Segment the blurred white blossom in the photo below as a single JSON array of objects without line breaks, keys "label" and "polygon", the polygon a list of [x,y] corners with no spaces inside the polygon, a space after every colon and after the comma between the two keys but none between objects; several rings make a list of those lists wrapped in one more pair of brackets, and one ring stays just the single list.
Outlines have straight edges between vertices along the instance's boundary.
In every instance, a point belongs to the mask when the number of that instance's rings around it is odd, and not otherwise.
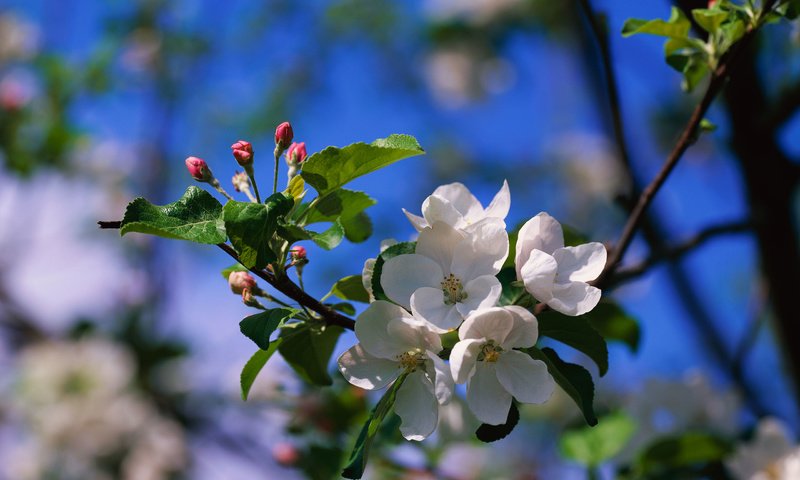
[{"label": "blurred white blossom", "polygon": [[786,426],[779,420],[768,416],[759,422],[756,429],[755,436],[751,442],[739,446],[731,457],[726,460],[726,466],[737,480],[795,480],[800,478],[800,446],[795,445]]}]

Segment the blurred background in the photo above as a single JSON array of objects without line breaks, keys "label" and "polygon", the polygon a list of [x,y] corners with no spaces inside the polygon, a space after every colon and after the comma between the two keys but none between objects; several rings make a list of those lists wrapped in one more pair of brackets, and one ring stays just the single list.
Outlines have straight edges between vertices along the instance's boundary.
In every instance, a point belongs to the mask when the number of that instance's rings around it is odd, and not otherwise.
[{"label": "blurred background", "polygon": [[[596,241],[613,243],[619,236],[631,198],[658,170],[702,92],[682,93],[680,76],[664,64],[661,39],[618,35],[625,18],[667,18],[671,2],[596,1],[593,8],[605,15],[630,163],[625,162],[616,143],[600,51],[579,1],[511,0],[360,0],[225,2],[190,0],[83,1],[3,0],[0,4],[0,457],[0,479],[335,478],[373,399],[338,379],[331,389],[307,388],[279,357],[269,361],[246,404],[239,398],[239,372],[256,347],[239,332],[238,321],[250,313],[218,273],[232,262],[216,248],[97,229],[96,220],[120,220],[127,202],[140,195],[160,205],[176,200],[191,182],[182,161],[189,155],[203,157],[226,186],[237,168],[228,147],[239,138],[253,142],[261,185],[270,183],[274,127],[284,119],[293,123],[296,141],[305,141],[310,152],[400,133],[414,135],[428,152],[353,182],[380,202],[369,211],[376,232],[368,241],[325,252],[309,243],[305,287],[318,298],[340,277],[360,273],[365,259],[376,256],[382,239],[409,240],[415,233],[400,208],[419,213],[421,202],[440,184],[461,181],[486,205],[507,178],[512,196],[509,228],[544,210]],[[729,87],[707,116],[719,129],[697,140],[659,194],[625,264],[630,267],[655,259],[607,292],[639,326],[638,342],[610,343],[610,373],[598,380],[596,368],[578,353],[564,356],[588,367],[596,378],[599,411],[625,411],[637,431],[598,471],[605,479],[655,437],[691,430],[713,431],[732,439],[746,437],[760,417],[778,417],[792,438],[800,426],[796,390],[798,337],[787,336],[800,317],[795,300],[799,277],[796,182],[800,132],[799,25],[785,22],[767,28],[744,55]],[[585,466],[562,454],[558,436],[581,422],[578,409],[562,391],[544,406],[525,406],[520,427],[504,440],[484,445],[473,438],[477,423],[458,401],[449,408],[436,435],[422,443],[403,443],[390,433],[373,455],[367,478],[527,479],[586,478]],[[339,353],[356,342],[350,333],[336,346]],[[703,7],[705,2],[677,1],[682,8]]]}]

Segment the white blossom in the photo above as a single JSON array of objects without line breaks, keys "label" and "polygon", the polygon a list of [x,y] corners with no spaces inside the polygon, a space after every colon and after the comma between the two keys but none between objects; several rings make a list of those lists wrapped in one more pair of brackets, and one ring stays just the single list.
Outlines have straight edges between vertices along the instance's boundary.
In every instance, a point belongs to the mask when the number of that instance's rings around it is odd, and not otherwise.
[{"label": "white blossom", "polygon": [[509,212],[510,204],[510,194],[507,181],[504,181],[503,185],[491,202],[485,209],[472,193],[461,183],[453,183],[439,187],[422,203],[422,218],[403,209],[405,214],[419,232],[438,221],[443,222],[456,229],[465,229],[485,219],[490,218],[503,221]]},{"label": "white blossom", "polygon": [[768,417],[759,421],[754,439],[750,443],[739,446],[731,457],[724,464],[737,480],[795,480],[800,478],[800,447],[794,445],[787,428],[784,424],[775,418]]},{"label": "white blossom", "polygon": [[574,316],[581,315],[592,310],[600,300],[601,290],[586,283],[597,278],[605,266],[607,255],[605,248],[600,242],[594,242],[572,247],[565,247],[561,225],[552,217],[545,212],[541,212],[524,224],[519,233],[516,248],[515,262],[518,279],[523,281],[527,290],[539,301],[564,314]]},{"label": "white blossom", "polygon": [[446,404],[452,396],[453,381],[445,362],[436,355],[443,349],[439,335],[429,329],[426,322],[411,315],[401,307],[384,301],[375,301],[356,319],[355,332],[360,342],[342,354],[338,361],[340,371],[350,383],[364,389],[373,390],[383,388],[403,374],[407,375],[396,394],[395,411],[402,419],[400,431],[407,440],[423,440],[435,430],[438,420],[438,404]]},{"label": "white blossom", "polygon": [[513,348],[533,347],[538,338],[538,324],[536,318],[522,307],[509,306],[481,310],[469,316],[459,330],[459,341],[451,351],[450,364],[455,383],[467,383],[467,404],[478,419],[485,423],[495,425],[505,423],[513,397],[524,403],[545,403],[553,393],[555,383],[544,362],[533,359],[528,355]]},{"label": "white blossom", "polygon": [[501,285],[496,276],[508,254],[508,236],[503,222],[496,219],[486,219],[470,228],[470,233],[458,230],[440,220],[421,231],[416,246],[415,254],[400,255],[387,260],[383,267],[381,278],[381,284],[387,296],[395,302],[409,309],[417,316],[430,322],[436,331],[441,332],[456,328],[469,313],[478,309],[494,306],[501,293]]}]

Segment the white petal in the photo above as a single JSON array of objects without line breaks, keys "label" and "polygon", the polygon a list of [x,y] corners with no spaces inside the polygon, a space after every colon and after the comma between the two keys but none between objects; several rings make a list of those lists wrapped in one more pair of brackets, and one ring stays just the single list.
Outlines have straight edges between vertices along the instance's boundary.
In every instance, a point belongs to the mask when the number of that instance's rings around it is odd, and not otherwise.
[{"label": "white petal", "polygon": [[562,284],[571,281],[589,282],[597,278],[603,270],[605,266],[607,257],[607,253],[603,244],[598,242],[593,242],[573,247],[567,247],[556,250],[553,255],[558,264],[558,273],[555,281]]},{"label": "white petal", "polygon": [[485,341],[484,339],[468,339],[460,341],[453,346],[450,356],[450,368],[455,383],[462,384],[468,380],[473,375],[478,356]]},{"label": "white petal", "polygon": [[452,258],[452,273],[466,282],[479,276],[486,275],[494,275],[499,272],[508,255],[509,245],[508,235],[505,229],[505,224],[502,220],[494,219],[486,219],[464,229],[464,232],[468,235],[465,240],[456,245]]},{"label": "white petal", "polygon": [[411,318],[410,314],[397,305],[384,301],[375,301],[367,309],[358,316],[355,326],[355,332],[363,349],[373,356],[393,360],[398,354],[408,351],[408,347],[404,341],[400,341],[394,336],[389,334],[388,327],[393,320],[400,318]]},{"label": "white petal", "polygon": [[431,195],[423,202],[422,207],[423,216],[430,227],[437,222],[441,222],[454,227],[459,226],[464,223],[462,214],[446,199],[435,195]]},{"label": "white petal", "polygon": [[338,360],[338,365],[341,372],[348,382],[358,387],[369,390],[373,390],[383,388],[396,378],[400,372],[399,367],[399,363],[370,355],[362,348],[360,344],[356,344],[340,356]]},{"label": "white petal", "polygon": [[[417,242],[415,253],[426,257],[436,262],[440,267],[444,274],[450,274],[454,251],[459,243],[465,238],[465,235],[444,222],[438,221],[427,227],[420,232]],[[441,281],[442,277],[436,279],[437,283]]]},{"label": "white petal", "polygon": [[502,346],[506,349],[517,348],[526,348],[535,345],[538,339],[538,322],[534,315],[525,308],[518,306],[507,306],[503,308],[510,313],[514,319],[514,327]]},{"label": "white petal", "polygon": [[402,421],[400,430],[405,439],[409,440],[420,441],[430,435],[436,428],[438,421],[438,406],[436,398],[433,392],[433,386],[422,370],[417,370],[408,375],[397,392],[395,403],[395,411],[400,417]]},{"label": "white petal", "polygon": [[426,256],[413,254],[399,255],[386,261],[383,266],[380,282],[387,297],[405,307],[410,309],[410,299],[415,290],[422,287],[438,287],[444,276],[444,273],[438,264]]},{"label": "white petal", "polygon": [[558,266],[554,258],[550,255],[540,250],[536,249],[531,252],[527,261],[521,268],[521,278],[524,283],[526,290],[532,294],[535,298],[541,302],[546,302],[550,300]]},{"label": "white petal", "polygon": [[514,320],[511,313],[502,308],[490,308],[480,310],[467,317],[462,325],[459,329],[459,339],[463,340],[471,338],[493,340],[502,346],[514,325]]},{"label": "white petal", "polygon": [[494,363],[478,362],[475,373],[468,383],[466,399],[468,405],[477,418],[484,423],[492,425],[499,425],[505,423],[507,419],[512,397],[502,386],[497,379]]},{"label": "white petal", "polygon": [[535,249],[540,250],[548,254],[552,254],[555,250],[564,246],[563,239],[563,231],[560,224],[552,217],[545,212],[541,212],[526,222],[520,230],[518,236],[516,247],[515,265],[516,265],[518,278],[521,279],[521,268],[527,262],[531,252]]},{"label": "white petal", "polygon": [[428,226],[428,222],[422,217],[415,215],[404,209],[402,209],[404,213],[408,219],[417,231],[421,231],[424,228]]},{"label": "white petal", "polygon": [[491,275],[485,275],[468,282],[464,287],[464,292],[468,295],[465,300],[457,304],[459,312],[465,317],[475,310],[487,308],[495,306],[502,292],[502,286],[498,279]]},{"label": "white petal", "polygon": [[443,333],[456,328],[462,323],[463,319],[455,305],[446,305],[444,302],[444,294],[441,288],[437,288],[423,287],[414,292],[411,298],[411,308],[414,315],[419,318],[423,319],[432,325],[432,330]]},{"label": "white petal", "polygon": [[448,403],[452,397],[454,389],[454,382],[450,368],[447,363],[431,351],[426,352],[432,364],[434,376],[434,389],[435,395],[439,404],[443,405]]},{"label": "white petal", "polygon": [[464,218],[471,218],[479,216],[483,213],[483,209],[480,203],[474,195],[461,183],[456,182],[446,185],[442,185],[435,190],[432,195],[440,197],[447,200]]},{"label": "white petal", "polygon": [[592,310],[598,303],[601,297],[601,291],[597,288],[582,282],[572,282],[567,284],[555,284],[552,293],[554,297],[546,302],[553,309],[566,315],[575,316],[582,315]]},{"label": "white petal", "polygon": [[396,345],[401,346],[402,352],[406,352],[419,349],[430,350],[437,352],[441,351],[442,348],[440,336],[428,328],[428,323],[420,319],[410,317],[392,318],[387,327],[387,332],[390,338],[394,341]]},{"label": "white petal", "polygon": [[505,179],[502,186],[489,205],[485,210],[485,216],[494,218],[505,219],[510,209],[510,193],[507,181]]},{"label": "white petal", "polygon": [[555,389],[555,381],[548,371],[545,363],[539,360],[534,360],[528,355],[518,351],[513,350],[502,353],[496,364],[496,372],[498,380],[508,392],[521,402],[526,403],[544,403],[549,399]]}]

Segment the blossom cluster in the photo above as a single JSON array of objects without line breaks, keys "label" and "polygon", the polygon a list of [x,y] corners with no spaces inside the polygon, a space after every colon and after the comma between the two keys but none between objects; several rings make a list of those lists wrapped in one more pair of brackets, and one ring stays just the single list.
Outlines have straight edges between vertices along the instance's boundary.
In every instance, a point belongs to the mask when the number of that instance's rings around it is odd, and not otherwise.
[{"label": "blossom cluster", "polygon": [[[497,277],[509,254],[510,246],[505,220],[510,208],[510,192],[506,181],[486,209],[460,182],[438,187],[422,204],[422,217],[403,211],[419,234],[413,254],[398,255],[385,260],[378,280],[386,299],[375,299],[356,321],[355,332],[360,342],[342,354],[337,364],[349,383],[368,390],[380,389],[399,379],[403,382],[396,392],[395,410],[402,420],[400,431],[407,440],[423,440],[438,426],[439,406],[450,402],[456,384],[466,384],[466,403],[479,421],[493,425],[505,424],[513,398],[522,403],[546,403],[556,385],[544,362],[533,358],[523,350],[534,346],[538,339],[538,321],[532,312],[521,306],[499,304],[503,287]],[[606,248],[598,242],[566,247],[561,225],[544,211],[527,221],[518,232],[514,259],[517,280],[538,301],[563,314],[575,316],[590,312],[599,302],[601,291],[588,283],[598,277],[606,264]],[[450,349],[443,346],[443,335],[457,331],[458,340]],[[372,277],[374,262],[368,262],[364,275]],[[365,278],[364,285],[372,285],[372,278]]]}]

